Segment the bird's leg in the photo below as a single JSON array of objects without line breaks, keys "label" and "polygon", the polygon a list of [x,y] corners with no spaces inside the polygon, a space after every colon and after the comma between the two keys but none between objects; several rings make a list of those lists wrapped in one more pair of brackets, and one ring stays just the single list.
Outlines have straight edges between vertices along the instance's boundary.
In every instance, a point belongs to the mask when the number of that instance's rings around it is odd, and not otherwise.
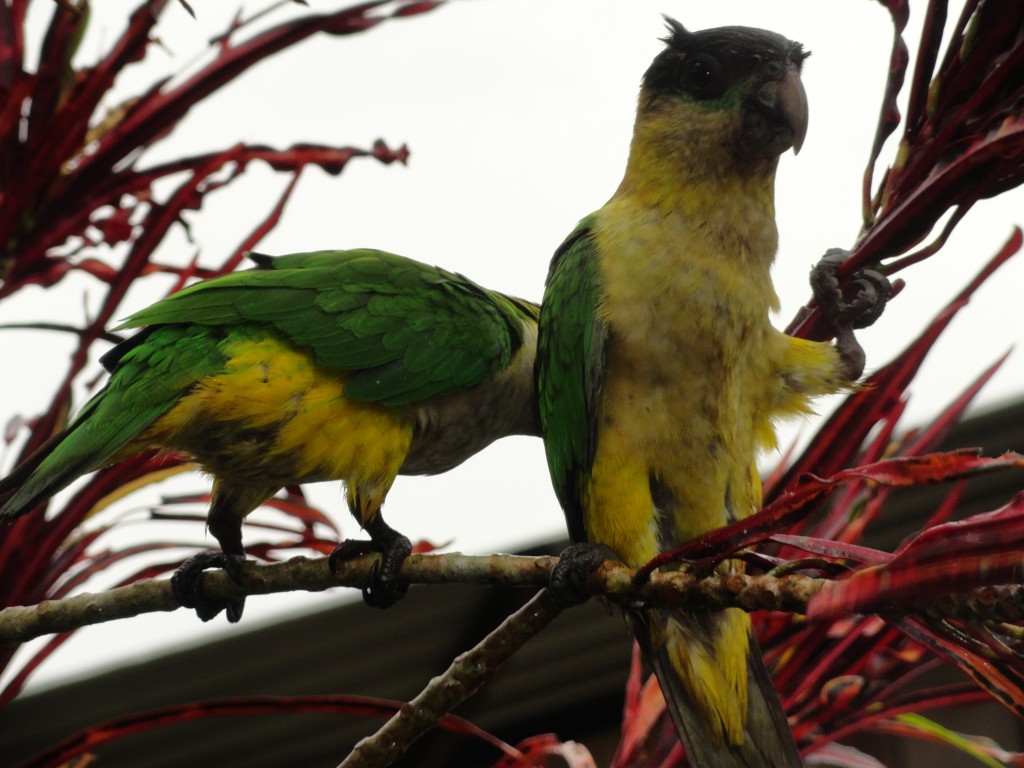
[{"label": "bird's leg", "polygon": [[577,543],[571,545],[562,552],[551,573],[548,588],[557,600],[566,605],[574,605],[584,603],[591,595],[586,583],[589,575],[606,561],[621,562],[620,556],[612,549],[605,544]]},{"label": "bird's leg", "polygon": [[845,285],[840,285],[837,272],[839,267],[851,254],[841,249],[830,249],[812,269],[810,281],[816,300],[834,331],[842,366],[841,377],[848,381],[856,381],[864,371],[865,354],[854,334],[854,330],[870,326],[881,316],[891,292],[891,286],[887,278],[876,270],[862,269],[853,274]]},{"label": "bird's leg", "polygon": [[233,484],[215,479],[207,528],[220,544],[222,552],[200,553],[186,560],[172,575],[172,589],[181,606],[195,609],[201,621],[208,621],[225,609],[229,623],[239,622],[244,609],[245,600],[213,600],[202,592],[201,579],[203,571],[210,568],[223,568],[236,584],[242,585],[241,568],[246,561],[241,532],[242,523],[246,515],[276,493],[277,488],[262,488]]},{"label": "bird's leg", "polygon": [[329,563],[332,571],[336,570],[339,564],[359,556],[376,552],[381,554],[380,560],[373,563],[366,586],[363,590],[364,602],[372,607],[387,608],[403,597],[408,589],[408,582],[401,578],[400,571],[402,564],[412,551],[410,540],[386,524],[381,514],[378,510],[363,527],[370,535],[370,540],[345,540],[330,554]]}]

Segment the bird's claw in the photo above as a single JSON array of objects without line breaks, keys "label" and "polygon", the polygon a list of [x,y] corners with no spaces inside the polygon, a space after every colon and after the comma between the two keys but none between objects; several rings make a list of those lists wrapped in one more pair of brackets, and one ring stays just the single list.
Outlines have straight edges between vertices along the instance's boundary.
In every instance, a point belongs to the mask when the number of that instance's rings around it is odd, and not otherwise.
[{"label": "bird's claw", "polygon": [[866,328],[874,324],[882,314],[892,291],[892,286],[886,276],[876,270],[866,269],[861,269],[854,274],[850,282],[856,292],[853,299],[849,305],[852,315],[850,322],[852,328],[859,329]]},{"label": "bird's claw", "polygon": [[891,283],[882,273],[871,269],[861,269],[854,273],[844,285],[840,285],[837,272],[839,268],[851,255],[843,249],[829,249],[812,270],[810,280],[815,299],[835,331],[866,328],[873,324],[882,314],[892,291]]},{"label": "bird's claw", "polygon": [[382,556],[371,564],[366,585],[362,591],[364,601],[367,605],[383,609],[391,606],[404,596],[408,589],[408,582],[402,578],[400,572],[402,564],[411,553],[412,547],[410,540],[387,526],[383,526],[384,530],[371,531],[372,540],[347,540],[338,545],[329,557],[328,562],[332,572],[336,572],[340,564],[360,556],[378,552]]},{"label": "bird's claw", "polygon": [[877,270],[861,269],[854,273],[844,285],[839,285],[838,268],[851,256],[847,251],[840,249],[830,249],[812,269],[810,281],[816,300],[833,330],[840,359],[839,377],[846,381],[855,381],[862,375],[867,357],[852,331],[870,326],[880,317],[891,294],[892,288],[887,278]]},{"label": "bird's claw", "polygon": [[241,569],[246,560],[244,555],[236,555],[219,552],[203,552],[192,556],[179,566],[171,576],[171,586],[174,596],[183,607],[194,609],[198,617],[204,622],[211,620],[224,609],[229,622],[236,623],[240,620],[244,609],[245,600],[221,600],[208,597],[202,590],[201,578],[204,571],[211,568],[222,568],[235,583],[242,585],[241,576]]},{"label": "bird's claw", "polygon": [[564,605],[576,605],[584,602],[592,595],[587,586],[588,576],[606,561],[620,562],[621,558],[614,550],[603,544],[577,543],[571,545],[562,552],[550,575],[548,588],[555,598]]}]

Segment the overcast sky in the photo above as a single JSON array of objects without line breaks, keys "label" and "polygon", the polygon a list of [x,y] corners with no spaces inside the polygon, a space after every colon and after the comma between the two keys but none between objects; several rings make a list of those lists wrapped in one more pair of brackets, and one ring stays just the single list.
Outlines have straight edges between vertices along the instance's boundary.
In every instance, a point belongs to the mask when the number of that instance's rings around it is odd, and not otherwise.
[{"label": "overcast sky", "polygon": [[[809,134],[799,158],[788,153],[779,165],[777,209],[781,243],[774,279],[784,307],[776,323],[783,327],[808,297],[807,270],[828,247],[852,245],[860,225],[860,179],[874,130],[893,32],[884,7],[865,0],[732,0],[720,3],[589,0],[455,0],[439,10],[345,38],[318,38],[264,63],[194,113],[145,163],[249,141],[284,147],[300,140],[368,147],[378,138],[412,150],[408,167],[356,160],[337,178],[309,169],[278,228],[259,249],[274,254],[329,248],[377,247],[443,266],[503,291],[540,301],[550,255],[579,218],[601,206],[617,186],[625,162],[640,76],[661,45],[664,12],[693,29],[730,24],[765,27],[800,41],[813,52],[803,71],[811,112]],[[427,538],[466,552],[504,551],[565,535],[561,513],[550,489],[540,440],[517,438],[501,442],[442,478],[399,478],[385,508],[387,521],[414,539]],[[876,326],[862,335],[871,370],[887,362],[1001,245],[1020,216],[1022,196],[1017,192],[975,208],[940,256],[903,274],[909,285]],[[40,668],[37,684],[187,641],[200,641],[277,620],[287,611],[323,607],[356,594],[337,589],[326,595],[250,598],[242,624],[228,628],[222,616],[207,626],[185,611],[85,629]],[[917,423],[956,393],[1022,335],[1015,287],[1022,284],[1024,263],[1010,263],[956,322],[916,383],[906,424]],[[221,260],[271,205],[286,180],[254,165],[233,191],[210,197],[200,213],[192,215],[194,246],[178,233],[169,246],[188,258],[198,246],[211,264]],[[237,3],[194,3],[197,21],[172,4],[158,30],[164,44],[117,86],[123,100],[157,78],[185,67],[235,12]],[[20,390],[4,394],[0,421],[44,406],[66,362],[68,340],[6,335],[6,344],[53,345],[48,360],[26,359]],[[0,322],[62,319],[77,323],[102,294],[94,284],[70,282],[48,298],[31,289],[0,306]],[[89,62],[115,38],[134,2],[98,2],[79,58]],[[1024,366],[1014,355],[980,401],[990,405],[1021,395]],[[312,497],[352,535],[357,532],[335,483],[314,488]],[[122,315],[160,297],[133,293]],[[788,427],[788,436],[810,432],[812,422]],[[312,11],[338,8],[341,4],[311,0]],[[194,477],[183,485],[188,490],[205,488],[205,481]],[[908,40],[921,22],[912,17]]]}]

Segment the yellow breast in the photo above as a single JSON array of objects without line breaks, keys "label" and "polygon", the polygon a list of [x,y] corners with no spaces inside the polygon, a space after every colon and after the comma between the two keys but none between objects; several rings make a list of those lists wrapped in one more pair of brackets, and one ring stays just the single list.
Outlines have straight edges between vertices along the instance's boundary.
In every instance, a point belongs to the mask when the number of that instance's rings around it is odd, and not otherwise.
[{"label": "yellow breast", "polygon": [[137,442],[187,452],[210,474],[242,481],[275,485],[337,479],[371,497],[384,497],[408,452],[414,431],[412,421],[392,409],[350,400],[344,396],[345,373],[322,368],[305,353],[280,339],[269,337],[225,342],[227,361],[222,372],[198,381],[187,395],[141,437]]},{"label": "yellow breast", "polygon": [[747,233],[763,231],[758,238],[740,239],[735,226],[715,227],[704,220],[698,227],[681,204],[671,208],[639,205],[636,199],[620,196],[603,208],[595,234],[599,248],[604,298],[598,312],[610,328],[598,421],[598,443],[585,503],[589,536],[612,546],[633,565],[640,565],[662,550],[754,512],[760,495],[754,468],[759,438],[768,417],[761,413],[758,393],[770,374],[765,348],[774,331],[769,322],[769,311],[777,301],[768,276],[777,233],[769,211],[758,211]]}]

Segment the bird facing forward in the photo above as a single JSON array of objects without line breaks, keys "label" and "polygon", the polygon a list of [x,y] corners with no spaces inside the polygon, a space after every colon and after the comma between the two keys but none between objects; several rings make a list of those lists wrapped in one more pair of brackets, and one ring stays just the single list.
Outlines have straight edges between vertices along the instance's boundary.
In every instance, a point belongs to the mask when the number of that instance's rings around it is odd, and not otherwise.
[{"label": "bird facing forward", "polygon": [[[760,506],[761,490],[756,464],[758,451],[775,446],[773,420],[808,410],[810,398],[849,386],[863,371],[863,354],[845,321],[834,345],[791,338],[773,328],[768,316],[780,306],[769,273],[777,247],[773,184],[780,154],[803,143],[809,115],[800,73],[807,54],[800,45],[770,31],[735,26],[691,32],[670,18],[666,46],[644,74],[625,175],[608,203],[581,221],[553,256],[541,310],[537,362],[538,400],[550,473],[573,540],[553,576],[552,586],[565,593],[570,566],[588,569],[611,557],[637,569],[664,551],[752,514]],[[801,762],[744,611],[630,607],[625,618],[657,677],[693,767],[796,766]],[[725,563],[720,573],[740,568],[736,563]]]}]

